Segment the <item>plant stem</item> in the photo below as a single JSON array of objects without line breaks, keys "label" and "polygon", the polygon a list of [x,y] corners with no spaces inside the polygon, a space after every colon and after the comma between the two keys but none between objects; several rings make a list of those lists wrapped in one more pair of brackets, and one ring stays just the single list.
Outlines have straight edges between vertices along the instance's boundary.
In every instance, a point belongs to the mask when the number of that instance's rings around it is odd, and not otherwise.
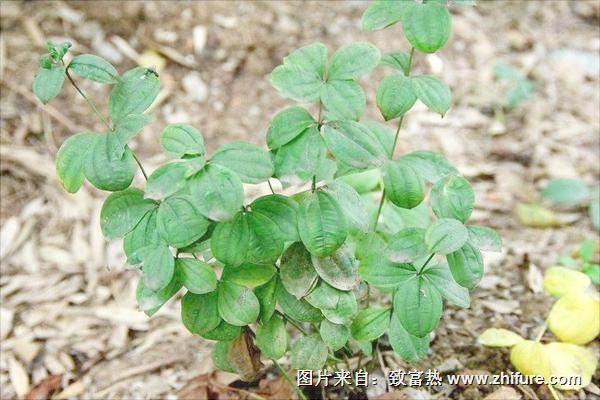
[{"label": "plant stem", "polygon": [[[404,119],[404,115],[402,115],[399,120],[395,134],[393,145],[391,149],[390,159],[393,159],[399,135]],[[384,187],[376,215],[374,223],[373,231],[376,231],[380,215],[385,199],[385,189]],[[409,57],[409,62],[407,68],[407,76],[409,76],[412,68],[413,58],[416,49],[412,46]]]},{"label": "plant stem", "polygon": [[435,255],[436,254],[431,254],[429,257],[421,267],[419,270],[419,272],[423,270],[423,268],[425,268],[433,258]]},{"label": "plant stem", "polygon": [[312,180],[311,187],[311,191],[314,193],[316,189],[316,175],[313,175]]},{"label": "plant stem", "polygon": [[104,117],[98,110],[93,101],[86,96],[84,92],[80,89],[71,76],[67,69],[66,74],[68,79],[72,85],[76,90],[84,99],[92,110],[101,121],[105,125],[108,130],[112,130],[112,129],[108,121]]},{"label": "plant stem", "polygon": [[267,181],[271,192],[273,193],[271,194],[275,194],[275,192],[272,185],[270,181],[270,179],[268,179]]},{"label": "plant stem", "polygon": [[[98,110],[96,106],[92,100],[86,96],[84,92],[81,90],[67,70],[66,71],[66,75],[68,79],[72,85],[76,90],[84,99],[88,105],[95,114],[110,132],[112,128],[109,123],[102,115]],[[146,181],[148,180],[147,174],[141,162],[134,152],[131,151],[134,159],[138,165]]]},{"label": "plant stem", "polygon": [[281,366],[276,360],[272,359],[273,363],[283,376],[284,378],[295,391],[302,400],[307,400],[307,398],[303,392],[298,386],[294,384],[290,376],[289,375]]},{"label": "plant stem", "polygon": [[287,316],[284,316],[287,321],[296,328],[303,334],[306,335],[308,335],[307,331],[303,328],[295,321]]},{"label": "plant stem", "polygon": [[132,150],[131,152],[132,154],[134,159],[138,165],[146,181],[148,180],[148,177],[146,172],[141,162],[137,156]]}]

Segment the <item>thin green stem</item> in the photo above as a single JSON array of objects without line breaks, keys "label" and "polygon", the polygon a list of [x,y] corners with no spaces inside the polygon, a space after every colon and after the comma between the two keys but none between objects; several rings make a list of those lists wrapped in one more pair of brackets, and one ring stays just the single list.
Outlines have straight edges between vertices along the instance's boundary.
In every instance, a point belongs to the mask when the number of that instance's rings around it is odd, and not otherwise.
[{"label": "thin green stem", "polygon": [[[399,135],[404,119],[404,115],[402,115],[399,120],[395,134],[393,145],[390,152],[390,159],[393,159]],[[373,226],[373,231],[376,231],[379,219],[385,199],[385,188],[383,188],[382,195],[379,204],[377,212],[375,218]],[[416,48],[412,47],[410,52],[408,65],[407,68],[407,76],[409,76],[412,68],[413,58]]]},{"label": "thin green stem", "polygon": [[316,175],[313,175],[312,180],[311,187],[311,191],[314,193],[316,189]]},{"label": "thin green stem", "polygon": [[276,360],[272,359],[273,363],[275,366],[280,372],[284,378],[295,391],[302,400],[307,400],[307,398],[301,389],[296,385],[294,383],[289,375]]},{"label": "thin green stem", "polygon": [[275,194],[274,188],[273,187],[270,181],[270,179],[268,179],[267,181],[271,192],[273,193],[271,194]]},{"label": "thin green stem", "polygon": [[148,180],[148,176],[141,162],[137,156],[132,150],[131,152],[132,154],[134,159],[138,165],[146,181]]},{"label": "thin green stem", "polygon": [[419,270],[420,271],[422,271],[429,263],[433,258],[435,255],[436,254],[431,254],[425,262],[421,267]]},{"label": "thin green stem", "polygon": [[[88,105],[95,114],[110,132],[112,128],[109,123],[99,111],[96,106],[94,102],[88,97],[85,94],[79,87],[66,69],[66,75],[68,79],[72,85],[76,90],[84,99]],[[147,174],[141,162],[134,152],[131,151],[134,159],[138,165],[146,181],[148,180]]]},{"label": "thin green stem", "polygon": [[92,110],[101,121],[107,128],[108,130],[112,130],[112,129],[109,123],[99,111],[93,101],[89,98],[84,93],[75,82],[70,73],[66,69],[66,75],[68,79],[72,85],[76,90],[84,99]]},{"label": "thin green stem", "polygon": [[307,335],[308,335],[308,332],[298,323],[294,320],[288,317],[289,316],[284,316],[285,319],[292,325],[302,333],[302,334]]}]

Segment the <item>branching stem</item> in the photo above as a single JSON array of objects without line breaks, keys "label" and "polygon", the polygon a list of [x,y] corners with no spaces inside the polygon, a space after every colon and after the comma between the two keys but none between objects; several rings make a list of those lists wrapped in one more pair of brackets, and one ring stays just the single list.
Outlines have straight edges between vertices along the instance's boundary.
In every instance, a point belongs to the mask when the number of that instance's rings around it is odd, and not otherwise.
[{"label": "branching stem", "polygon": [[[105,126],[109,131],[112,131],[112,128],[109,123],[99,111],[96,106],[94,102],[88,97],[85,94],[79,87],[69,73],[67,68],[66,75],[68,79],[71,84],[76,90],[84,99],[90,108]],[[148,180],[148,176],[141,162],[135,153],[131,151],[134,159],[138,165],[146,181]]]}]

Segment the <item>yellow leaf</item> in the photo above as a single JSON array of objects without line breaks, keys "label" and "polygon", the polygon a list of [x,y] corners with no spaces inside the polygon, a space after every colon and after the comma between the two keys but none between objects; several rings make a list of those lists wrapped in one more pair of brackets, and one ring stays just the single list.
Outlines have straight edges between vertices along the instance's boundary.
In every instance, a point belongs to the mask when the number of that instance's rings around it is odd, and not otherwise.
[{"label": "yellow leaf", "polygon": [[516,213],[519,220],[522,224],[529,226],[541,228],[556,226],[560,225],[560,222],[554,213],[550,210],[537,204],[533,204],[517,203],[516,208]]},{"label": "yellow leaf", "polygon": [[590,278],[585,274],[578,271],[563,267],[556,266],[547,269],[544,275],[544,289],[551,295],[559,297],[569,293],[581,293],[590,286],[591,282]]},{"label": "yellow leaf", "polygon": [[519,335],[511,331],[504,329],[491,328],[484,331],[478,338],[478,342],[485,346],[492,347],[509,347],[515,345],[525,340]]},{"label": "yellow leaf", "polygon": [[[597,361],[596,355],[590,350],[583,347],[567,343],[551,343],[544,346],[546,354],[550,362],[550,375],[556,377],[567,380],[554,385],[557,388],[563,390],[576,390],[584,387],[589,384],[596,369]],[[581,377],[581,383],[578,385],[568,380],[569,377]]]},{"label": "yellow leaf", "polygon": [[146,68],[151,68],[155,69],[159,73],[163,70],[166,65],[166,60],[161,55],[156,52],[152,50],[145,50],[137,59],[139,66]]},{"label": "yellow leaf", "polygon": [[547,356],[541,343],[529,340],[524,340],[513,347],[510,354],[510,361],[516,369],[524,375],[538,375],[547,378],[550,376],[550,364]]},{"label": "yellow leaf", "polygon": [[553,306],[547,318],[548,327],[560,341],[581,345],[585,344],[593,340],[600,332],[600,302],[595,298],[584,293],[571,293],[560,297]]}]

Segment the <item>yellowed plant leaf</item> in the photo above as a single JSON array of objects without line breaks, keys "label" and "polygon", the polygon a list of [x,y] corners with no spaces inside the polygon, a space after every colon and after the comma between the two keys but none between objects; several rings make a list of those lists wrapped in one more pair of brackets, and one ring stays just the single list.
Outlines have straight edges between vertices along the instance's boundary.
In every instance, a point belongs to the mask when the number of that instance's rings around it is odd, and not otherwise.
[{"label": "yellowed plant leaf", "polygon": [[541,343],[529,340],[526,340],[519,343],[512,348],[510,355],[510,361],[516,369],[524,375],[538,375],[547,378],[550,376],[550,362],[544,350],[544,346]]},{"label": "yellowed plant leaf", "polygon": [[489,328],[482,333],[478,338],[478,342],[485,346],[492,347],[510,347],[515,345],[525,340],[521,336],[516,333],[509,330],[496,328]]},{"label": "yellowed plant leaf", "polygon": [[531,203],[517,203],[516,208],[516,213],[519,220],[522,224],[533,227],[543,228],[557,226],[561,224],[554,212],[540,205]]},{"label": "yellowed plant leaf", "polygon": [[550,363],[550,372],[552,376],[563,378],[574,377],[581,377],[581,384],[577,385],[570,382],[563,384],[556,384],[555,387],[562,390],[576,390],[585,387],[590,384],[593,375],[596,369],[598,360],[594,352],[587,348],[567,343],[550,343],[544,346],[545,351]]},{"label": "yellowed plant leaf", "polygon": [[557,338],[564,342],[581,345],[592,341],[600,332],[600,302],[595,298],[590,295],[583,293],[571,293],[560,297],[553,306],[547,318],[548,327]]},{"label": "yellowed plant leaf", "polygon": [[590,286],[591,282],[590,278],[584,273],[571,269],[558,266],[547,269],[544,275],[544,289],[551,295],[559,297],[569,293],[580,293],[586,290]]}]

